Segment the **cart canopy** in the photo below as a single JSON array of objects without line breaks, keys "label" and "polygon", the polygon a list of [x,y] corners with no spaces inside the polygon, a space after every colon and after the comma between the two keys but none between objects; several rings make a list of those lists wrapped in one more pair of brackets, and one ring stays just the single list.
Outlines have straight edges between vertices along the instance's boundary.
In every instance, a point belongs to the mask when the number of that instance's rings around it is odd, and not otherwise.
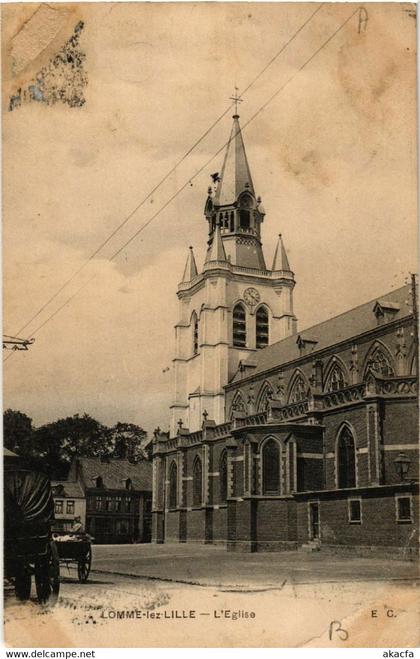
[{"label": "cart canopy", "polygon": [[4,491],[5,523],[6,529],[12,530],[13,528],[37,525],[43,526],[51,524],[54,519],[54,506],[49,477],[41,473],[24,469],[13,469],[4,471]]}]

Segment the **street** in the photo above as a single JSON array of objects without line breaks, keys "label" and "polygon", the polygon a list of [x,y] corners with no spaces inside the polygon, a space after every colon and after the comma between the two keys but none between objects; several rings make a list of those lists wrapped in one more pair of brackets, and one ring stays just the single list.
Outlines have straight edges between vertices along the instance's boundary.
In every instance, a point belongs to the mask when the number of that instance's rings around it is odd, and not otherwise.
[{"label": "street", "polygon": [[8,643],[16,647],[32,646],[133,647],[162,646],[239,646],[334,647],[417,645],[417,564],[412,562],[377,559],[345,558],[321,553],[307,554],[294,552],[249,554],[228,553],[224,548],[205,545],[149,545],[94,546],[92,570],[87,584],[79,584],[74,568],[61,567],[62,581],[59,600],[55,607],[41,607],[33,600],[25,604],[17,603],[10,587],[5,590],[5,636]]}]

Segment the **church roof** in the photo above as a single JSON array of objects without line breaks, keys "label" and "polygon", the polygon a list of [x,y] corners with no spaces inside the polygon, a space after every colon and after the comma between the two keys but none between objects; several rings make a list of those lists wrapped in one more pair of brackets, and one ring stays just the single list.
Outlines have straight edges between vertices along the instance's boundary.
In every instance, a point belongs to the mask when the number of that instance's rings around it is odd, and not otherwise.
[{"label": "church roof", "polygon": [[[299,332],[299,336],[304,340],[316,342],[315,351],[318,351],[378,327],[377,320],[374,313],[375,304],[379,299],[399,308],[392,320],[403,318],[412,314],[411,307],[405,303],[409,298],[410,286],[406,285],[332,318]],[[251,372],[252,377],[258,374],[275,367],[298,359],[301,355],[295,334],[258,351],[252,355],[252,360],[257,362],[256,366]]]},{"label": "church roof", "polygon": [[214,202],[215,206],[233,204],[237,199],[241,192],[247,190],[255,195],[253,184],[241,131],[238,115],[234,115],[234,119],[232,129],[227,146],[220,176],[215,195]]}]

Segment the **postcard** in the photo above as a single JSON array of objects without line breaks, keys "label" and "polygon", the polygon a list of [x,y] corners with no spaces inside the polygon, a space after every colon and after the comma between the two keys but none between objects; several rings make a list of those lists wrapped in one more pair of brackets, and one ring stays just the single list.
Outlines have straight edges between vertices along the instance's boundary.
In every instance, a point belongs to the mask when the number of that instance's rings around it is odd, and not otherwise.
[{"label": "postcard", "polygon": [[96,3],[11,3],[2,5],[3,117],[4,618],[6,646],[17,648],[273,647],[296,648],[412,648],[418,645],[418,366],[416,8],[412,3],[102,2]]}]

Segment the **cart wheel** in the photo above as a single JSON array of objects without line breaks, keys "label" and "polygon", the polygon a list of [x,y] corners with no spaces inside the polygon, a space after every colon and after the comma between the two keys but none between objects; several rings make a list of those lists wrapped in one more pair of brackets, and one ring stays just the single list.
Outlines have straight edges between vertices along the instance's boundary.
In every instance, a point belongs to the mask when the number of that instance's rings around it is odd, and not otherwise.
[{"label": "cart wheel", "polygon": [[27,572],[24,571],[15,577],[15,581],[14,585],[16,598],[21,601],[25,601],[29,600],[31,591],[31,575]]},{"label": "cart wheel", "polygon": [[47,556],[44,560],[36,565],[35,570],[35,579],[38,602],[44,604],[48,603],[52,605],[56,603],[58,597],[60,585],[59,570],[59,560],[57,550],[55,544],[51,542]]},{"label": "cart wheel", "polygon": [[91,567],[92,556],[91,547],[89,546],[85,556],[78,561],[78,578],[80,583],[85,583],[88,579]]}]

